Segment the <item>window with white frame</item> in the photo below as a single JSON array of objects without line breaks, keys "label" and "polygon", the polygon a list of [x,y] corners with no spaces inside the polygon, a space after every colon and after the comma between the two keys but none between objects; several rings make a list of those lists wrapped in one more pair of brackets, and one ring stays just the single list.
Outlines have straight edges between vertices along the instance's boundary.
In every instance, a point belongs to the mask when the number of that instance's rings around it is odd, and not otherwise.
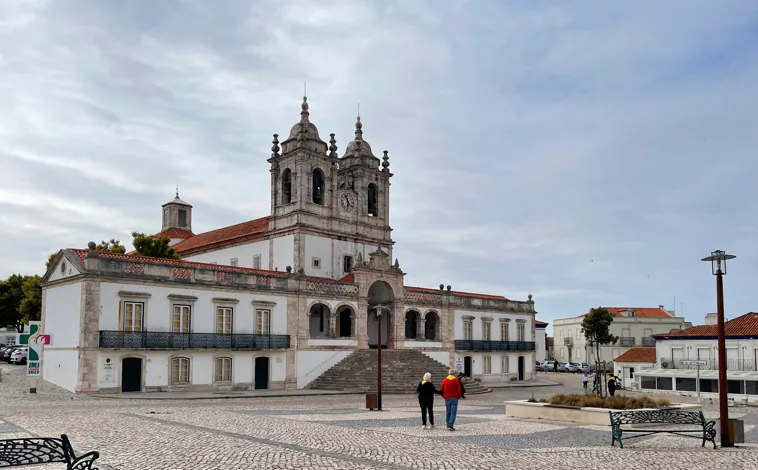
[{"label": "window with white frame", "polygon": [[491,374],[491,357],[489,356],[484,356],[483,361],[483,373],[486,374]]},{"label": "window with white frame", "polygon": [[472,340],[472,321],[468,320],[463,322],[463,332],[464,340]]},{"label": "window with white frame", "polygon": [[505,374],[509,373],[509,357],[507,356],[502,356],[501,359],[501,373]]},{"label": "window with white frame", "polygon": [[175,333],[180,333],[185,334],[190,333],[191,323],[191,307],[188,305],[174,305],[172,331]]},{"label": "window with white frame", "polygon": [[233,308],[229,307],[216,307],[216,333],[224,335],[231,335],[233,330]]},{"label": "window with white frame", "polygon": [[501,341],[509,341],[509,327],[507,322],[501,322],[500,327],[500,331]]},{"label": "window with white frame", "polygon": [[143,327],[143,321],[144,303],[140,302],[124,302],[123,305],[124,310],[123,321],[123,332],[141,332]]},{"label": "window with white frame", "polygon": [[232,382],[232,359],[228,357],[221,357],[215,359],[215,367],[214,382]]},{"label": "window with white frame", "polygon": [[238,258],[231,258],[230,261],[230,266],[236,267],[237,265],[238,267]]},{"label": "window with white frame", "polygon": [[270,310],[266,309],[257,309],[256,314],[255,333],[259,335],[266,335],[270,334]]},{"label": "window with white frame", "polygon": [[525,331],[525,325],[523,324],[519,324],[518,327],[518,341],[525,341],[525,336],[526,338]]},{"label": "window with white frame", "polygon": [[560,352],[560,356],[562,360],[565,356],[565,348],[563,347],[561,347]]},{"label": "window with white frame", "polygon": [[261,269],[261,255],[259,254],[255,254],[253,257],[253,269]]},{"label": "window with white frame", "polygon": [[489,321],[485,321],[482,326],[483,330],[482,329],[483,334],[482,339],[486,341],[490,341],[491,339],[491,324]]},{"label": "window with white frame", "polygon": [[171,383],[175,385],[180,385],[189,384],[189,372],[190,360],[187,358],[172,358],[172,368]]}]

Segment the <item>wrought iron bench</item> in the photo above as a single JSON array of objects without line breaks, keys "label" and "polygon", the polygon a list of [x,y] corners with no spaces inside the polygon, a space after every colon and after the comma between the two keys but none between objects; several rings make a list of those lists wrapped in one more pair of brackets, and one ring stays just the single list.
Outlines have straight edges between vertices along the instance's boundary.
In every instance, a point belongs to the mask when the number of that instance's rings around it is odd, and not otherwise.
[{"label": "wrought iron bench", "polygon": [[[715,438],[716,434],[715,421],[706,421],[702,412],[693,412],[665,409],[658,410],[622,411],[609,411],[612,430],[612,447],[617,441],[623,449],[622,435],[626,433],[638,433],[625,438],[629,439],[657,433],[668,433],[697,438],[702,437],[702,446],[704,447],[706,442],[711,442],[716,449]],[[697,425],[700,429],[652,429],[622,428],[623,425],[636,425],[638,424],[685,425]],[[689,435],[697,432],[697,436]]]},{"label": "wrought iron bench", "polygon": [[77,457],[66,434],[58,438],[25,438],[0,440],[0,468],[25,466],[52,463],[65,463],[67,470],[98,470],[92,465],[99,456],[98,451],[92,451]]}]

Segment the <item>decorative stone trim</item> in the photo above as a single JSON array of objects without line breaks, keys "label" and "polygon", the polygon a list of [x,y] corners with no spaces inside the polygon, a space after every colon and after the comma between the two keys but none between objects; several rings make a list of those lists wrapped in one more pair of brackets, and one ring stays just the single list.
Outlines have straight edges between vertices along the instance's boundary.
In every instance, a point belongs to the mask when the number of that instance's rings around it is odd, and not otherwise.
[{"label": "decorative stone trim", "polygon": [[233,277],[232,273],[224,272],[220,271],[216,271],[216,281],[222,283],[229,283],[233,282]]},{"label": "decorative stone trim", "polygon": [[516,323],[521,324],[525,324],[526,322],[526,320],[524,319],[516,319]]},{"label": "decorative stone trim", "polygon": [[145,292],[120,291],[118,293],[119,297],[124,298],[146,299],[150,298],[152,294]]},{"label": "decorative stone trim", "polygon": [[254,300],[250,303],[255,307],[253,308],[269,309],[273,308],[276,304],[276,302],[266,301]]},{"label": "decorative stone trim", "polygon": [[198,297],[194,296],[182,295],[174,294],[170,294],[169,296],[168,294],[168,299],[174,302],[188,302],[193,303],[198,300]]},{"label": "decorative stone trim", "polygon": [[187,268],[182,268],[177,267],[173,268],[173,278],[176,279],[187,279],[187,280],[191,279],[192,275],[192,271],[191,270]]},{"label": "decorative stone trim", "polygon": [[470,315],[465,315],[461,318],[465,321],[473,321],[475,317]]},{"label": "decorative stone trim", "polygon": [[220,298],[216,297],[212,299],[213,304],[214,303],[225,304],[237,304],[239,303],[239,299],[231,298]]},{"label": "decorative stone trim", "polygon": [[124,266],[124,272],[128,274],[141,275],[145,275],[145,264],[127,263]]},{"label": "decorative stone trim", "polygon": [[493,321],[493,317],[481,317],[481,321],[484,322],[489,322]]},{"label": "decorative stone trim", "polygon": [[501,318],[498,320],[502,323],[510,323],[511,319],[509,318]]}]

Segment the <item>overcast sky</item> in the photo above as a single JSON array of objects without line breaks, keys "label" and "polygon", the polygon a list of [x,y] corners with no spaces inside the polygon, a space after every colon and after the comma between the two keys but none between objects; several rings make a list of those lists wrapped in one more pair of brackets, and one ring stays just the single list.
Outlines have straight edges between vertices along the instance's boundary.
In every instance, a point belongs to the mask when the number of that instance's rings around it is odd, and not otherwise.
[{"label": "overcast sky", "polygon": [[334,131],[341,154],[351,137],[359,101],[365,138],[378,153],[387,148],[394,176],[391,188],[391,225],[407,285],[431,287],[449,283],[455,289],[524,299],[533,293],[539,320],[584,314],[591,306],[674,306],[695,324],[715,308],[715,279],[700,258],[719,248],[736,254],[725,279],[727,316],[756,310],[758,135],[758,2],[753,0],[637,2],[600,0],[563,2],[485,0],[189,1],[2,0],[0,8],[0,275],[42,273],[49,252],[114,237],[129,242],[131,231],[158,232],[162,205],[173,197],[175,184],[194,207],[193,229],[197,233],[269,214],[269,158],[272,133],[286,134],[298,119],[304,81],[308,83],[311,118],[324,137]]}]

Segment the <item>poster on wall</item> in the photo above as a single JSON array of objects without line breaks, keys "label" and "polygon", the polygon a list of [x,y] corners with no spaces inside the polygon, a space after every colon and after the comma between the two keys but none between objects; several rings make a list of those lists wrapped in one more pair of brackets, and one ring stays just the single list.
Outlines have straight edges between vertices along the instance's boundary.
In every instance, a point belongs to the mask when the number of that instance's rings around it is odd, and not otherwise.
[{"label": "poster on wall", "polygon": [[29,334],[19,334],[19,344],[28,346],[27,371],[27,376],[38,377],[41,375],[41,364],[42,350],[44,345],[50,345],[52,341],[51,335],[41,333],[41,322],[29,322]]},{"label": "poster on wall", "polygon": [[462,372],[463,368],[463,364],[461,359],[462,358],[458,357],[456,359],[456,369],[458,372]]}]

